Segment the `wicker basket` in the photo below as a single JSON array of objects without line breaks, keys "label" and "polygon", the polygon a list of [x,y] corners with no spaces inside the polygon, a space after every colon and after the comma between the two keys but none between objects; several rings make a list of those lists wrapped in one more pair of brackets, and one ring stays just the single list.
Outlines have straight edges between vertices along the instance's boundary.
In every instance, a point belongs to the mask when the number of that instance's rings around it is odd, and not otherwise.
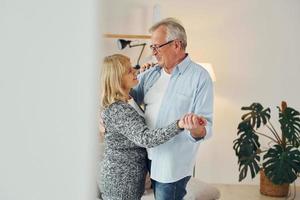
[{"label": "wicker basket", "polygon": [[289,184],[276,185],[271,182],[265,175],[264,171],[262,170],[260,170],[260,193],[264,195],[275,197],[286,197],[288,194],[289,188]]}]

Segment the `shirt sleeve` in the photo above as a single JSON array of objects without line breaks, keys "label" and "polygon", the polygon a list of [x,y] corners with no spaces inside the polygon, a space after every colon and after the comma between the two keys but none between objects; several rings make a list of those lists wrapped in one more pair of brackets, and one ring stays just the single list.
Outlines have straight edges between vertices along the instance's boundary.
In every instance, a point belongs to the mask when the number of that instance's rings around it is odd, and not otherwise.
[{"label": "shirt sleeve", "polygon": [[144,82],[145,76],[144,78],[145,72],[143,73],[138,75],[139,84],[133,88],[132,89],[130,92],[130,94],[134,99],[137,104],[140,105],[143,103],[144,95]]},{"label": "shirt sleeve", "polygon": [[201,77],[199,82],[197,87],[196,96],[195,100],[193,104],[195,112],[195,114],[203,116],[207,121],[207,125],[205,126],[206,130],[206,134],[205,137],[200,140],[193,138],[191,134],[189,134],[190,139],[194,142],[197,142],[202,141],[208,139],[212,136],[213,114],[213,84],[208,72],[205,71],[204,75]]},{"label": "shirt sleeve", "polygon": [[177,121],[174,122],[167,126],[167,127],[151,130],[146,126],[144,118],[138,114],[136,110],[126,103],[115,103],[109,108],[109,112],[106,112],[106,116],[108,120],[106,123],[113,123],[112,126],[114,129],[122,134],[137,145],[142,147],[149,148],[159,145],[167,141],[180,132],[177,126]]}]

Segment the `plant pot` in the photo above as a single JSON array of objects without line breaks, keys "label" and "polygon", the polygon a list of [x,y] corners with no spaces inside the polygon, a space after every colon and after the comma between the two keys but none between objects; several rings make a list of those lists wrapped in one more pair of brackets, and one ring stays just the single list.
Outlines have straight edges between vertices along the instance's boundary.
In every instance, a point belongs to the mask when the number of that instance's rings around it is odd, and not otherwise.
[{"label": "plant pot", "polygon": [[262,170],[260,170],[260,193],[264,195],[275,197],[286,197],[288,194],[289,188],[289,184],[276,185],[269,180],[267,176],[266,178],[264,171]]}]

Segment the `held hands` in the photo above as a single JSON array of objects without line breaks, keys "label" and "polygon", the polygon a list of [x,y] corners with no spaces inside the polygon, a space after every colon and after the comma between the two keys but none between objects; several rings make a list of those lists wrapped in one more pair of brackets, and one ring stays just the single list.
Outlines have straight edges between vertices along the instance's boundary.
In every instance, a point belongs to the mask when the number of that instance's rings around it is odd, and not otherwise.
[{"label": "held hands", "polygon": [[205,126],[207,125],[207,121],[204,117],[191,113],[185,115],[179,120],[178,124],[180,128],[183,128],[189,131],[194,138],[201,138],[205,136],[206,135],[206,131]]}]

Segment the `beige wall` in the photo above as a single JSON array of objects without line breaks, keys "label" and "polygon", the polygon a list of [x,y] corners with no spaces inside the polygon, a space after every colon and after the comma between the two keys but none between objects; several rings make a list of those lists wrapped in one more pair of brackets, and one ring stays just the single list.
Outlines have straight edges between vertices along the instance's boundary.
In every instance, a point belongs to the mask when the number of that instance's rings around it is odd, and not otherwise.
[{"label": "beige wall", "polygon": [[[241,114],[240,107],[249,105],[253,102],[259,102],[266,106],[270,106],[275,114],[274,119],[278,116],[276,106],[280,104],[280,100],[285,100],[296,109],[300,110],[300,98],[298,86],[299,84],[298,77],[300,73],[300,61],[299,57],[300,47],[300,22],[300,1],[296,0],[283,1],[279,0],[246,0],[238,1],[234,0],[188,1],[166,0],[159,2],[162,17],[176,17],[185,25],[188,35],[188,50],[193,60],[201,62],[209,62],[213,64],[217,79],[215,83],[214,137],[201,145],[196,167],[196,176],[207,182],[220,183],[237,183],[238,177],[237,159],[232,148],[232,142],[236,136],[236,130]],[[104,15],[106,32],[114,33],[147,34],[147,29],[152,23],[152,10],[157,1],[142,1],[138,0],[116,1],[106,0],[106,11]],[[115,40],[106,39],[104,52],[108,54],[118,52],[125,53],[131,56],[133,60],[138,56],[139,48],[118,51],[115,45]],[[253,184],[259,183],[257,179],[253,181],[249,178],[242,183]],[[143,55],[150,55],[149,51]],[[123,7],[127,10],[122,11]]]}]

